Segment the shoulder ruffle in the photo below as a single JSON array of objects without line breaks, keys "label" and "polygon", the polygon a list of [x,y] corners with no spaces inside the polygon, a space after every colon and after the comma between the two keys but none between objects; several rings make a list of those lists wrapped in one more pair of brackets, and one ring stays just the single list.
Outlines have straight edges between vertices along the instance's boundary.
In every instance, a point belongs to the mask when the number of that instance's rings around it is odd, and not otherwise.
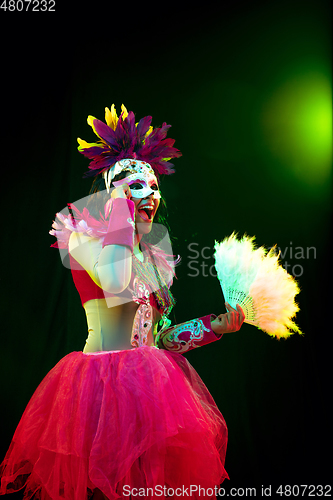
[{"label": "shoulder ruffle", "polygon": [[98,220],[91,216],[87,208],[84,208],[81,213],[73,204],[68,204],[67,214],[62,212],[57,213],[54,221],[52,225],[53,229],[48,232],[57,238],[57,242],[56,242],[50,246],[63,249],[68,247],[69,239],[73,231],[74,232],[82,233],[91,237],[98,238],[104,237],[107,234],[108,222],[102,214],[100,214],[100,219]]}]

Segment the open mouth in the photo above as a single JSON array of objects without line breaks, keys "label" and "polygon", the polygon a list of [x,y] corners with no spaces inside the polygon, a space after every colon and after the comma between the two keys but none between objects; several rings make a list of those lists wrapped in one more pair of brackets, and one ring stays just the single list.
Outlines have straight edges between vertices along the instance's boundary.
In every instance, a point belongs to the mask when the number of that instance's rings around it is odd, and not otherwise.
[{"label": "open mouth", "polygon": [[138,212],[138,213],[143,220],[150,222],[153,220],[154,214],[154,207],[149,206],[145,206],[143,207],[139,207]]}]

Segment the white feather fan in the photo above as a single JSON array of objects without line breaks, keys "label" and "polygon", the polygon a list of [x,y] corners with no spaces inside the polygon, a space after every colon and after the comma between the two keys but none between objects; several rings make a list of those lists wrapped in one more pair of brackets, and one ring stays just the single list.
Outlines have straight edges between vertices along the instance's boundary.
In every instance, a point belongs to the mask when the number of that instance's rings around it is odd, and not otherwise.
[{"label": "white feather fan", "polygon": [[221,243],[215,242],[215,266],[222,289],[225,301],[235,308],[237,303],[241,306],[245,314],[245,322],[256,326],[270,335],[279,338],[286,338],[295,332],[302,334],[299,328],[292,320],[299,308],[295,301],[295,297],[300,290],[296,281],[279,263],[279,256],[273,247],[269,252],[264,247],[256,248],[254,244],[255,237],[244,236],[239,240],[234,232],[232,235],[224,239]]}]

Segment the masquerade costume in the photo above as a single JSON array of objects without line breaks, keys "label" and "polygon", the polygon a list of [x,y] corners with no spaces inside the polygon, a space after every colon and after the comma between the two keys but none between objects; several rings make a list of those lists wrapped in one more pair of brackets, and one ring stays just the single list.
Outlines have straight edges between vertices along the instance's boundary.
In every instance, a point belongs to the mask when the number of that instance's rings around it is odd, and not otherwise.
[{"label": "masquerade costume", "polygon": [[[224,468],[227,439],[226,424],[213,399],[197,373],[182,355],[186,351],[222,338],[212,331],[211,322],[215,315],[208,315],[170,328],[168,316],[175,302],[169,289],[173,280],[175,263],[161,245],[141,244],[142,255],[135,255],[135,208],[133,200],[109,197],[98,219],[92,217],[87,208],[80,210],[72,204],[69,211],[58,214],[51,233],[58,238],[56,246],[69,258],[73,278],[87,316],[88,336],[83,352],[73,352],[64,357],[49,373],[36,390],[23,415],[1,468],[1,495],[25,487],[25,498],[80,500],[91,497],[97,488],[109,499],[128,497],[132,488],[143,488],[148,498],[165,498],[158,488],[191,488],[193,499],[205,496],[204,490],[218,486],[228,476]],[[101,141],[91,144],[79,139],[79,151],[91,159],[89,175],[103,174],[107,193],[115,176],[124,171],[131,174],[126,178],[135,198],[159,199],[158,182],[159,174],[173,173],[169,159],[180,156],[180,152],[173,147],[174,140],[165,138],[169,124],[153,130],[150,116],[135,123],[134,114],[123,107],[119,120],[113,105],[110,111],[106,109],[106,125],[92,117],[87,119]],[[123,255],[122,260],[108,260],[102,265],[104,257],[110,255]],[[121,277],[128,273],[125,289],[121,285]],[[147,210],[146,221],[150,221],[149,204],[141,210]]]}]

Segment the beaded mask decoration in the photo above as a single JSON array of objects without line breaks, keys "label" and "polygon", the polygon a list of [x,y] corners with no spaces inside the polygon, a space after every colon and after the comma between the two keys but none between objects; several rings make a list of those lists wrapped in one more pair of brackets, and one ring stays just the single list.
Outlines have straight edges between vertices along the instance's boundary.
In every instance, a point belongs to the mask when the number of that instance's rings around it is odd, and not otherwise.
[{"label": "beaded mask decoration", "polygon": [[[114,166],[116,171],[119,169],[131,172],[129,176],[126,177],[126,183],[131,187],[132,195],[136,198],[145,198],[151,194],[153,194],[154,199],[160,199],[161,196],[158,187],[158,181],[152,168],[148,163],[138,160],[125,159],[118,162]],[[107,190],[109,192],[111,182],[115,174],[112,168],[108,171],[104,173],[104,177]],[[124,182],[124,180],[112,181],[112,184],[116,187],[121,186]]]}]

